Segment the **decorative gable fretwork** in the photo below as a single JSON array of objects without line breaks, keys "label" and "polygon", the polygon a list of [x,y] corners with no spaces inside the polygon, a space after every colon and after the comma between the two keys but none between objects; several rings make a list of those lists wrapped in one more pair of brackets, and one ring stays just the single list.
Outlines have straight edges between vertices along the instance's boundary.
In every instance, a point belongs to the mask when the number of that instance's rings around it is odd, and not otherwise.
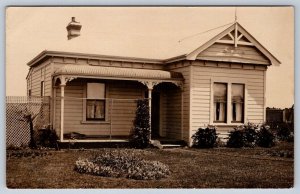
[{"label": "decorative gable fretwork", "polygon": [[246,35],[239,31],[238,26],[236,23],[234,30],[233,30],[229,32],[224,36],[215,42],[218,42],[216,43],[233,44],[236,48],[239,45],[243,45],[254,46],[254,44],[250,42],[246,36]]}]

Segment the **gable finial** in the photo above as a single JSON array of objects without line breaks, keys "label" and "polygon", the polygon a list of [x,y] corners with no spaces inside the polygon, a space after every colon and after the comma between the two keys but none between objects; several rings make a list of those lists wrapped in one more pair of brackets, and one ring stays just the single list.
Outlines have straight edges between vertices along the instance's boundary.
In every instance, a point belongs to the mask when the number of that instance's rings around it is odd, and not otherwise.
[{"label": "gable finial", "polygon": [[237,7],[235,7],[235,24],[237,21]]}]

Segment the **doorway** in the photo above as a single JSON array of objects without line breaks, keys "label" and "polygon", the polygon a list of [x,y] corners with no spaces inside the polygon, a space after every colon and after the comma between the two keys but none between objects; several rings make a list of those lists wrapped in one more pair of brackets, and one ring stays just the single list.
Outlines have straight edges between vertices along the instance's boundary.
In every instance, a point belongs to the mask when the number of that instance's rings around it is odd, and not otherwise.
[{"label": "doorway", "polygon": [[158,92],[153,92],[152,95],[152,99],[151,114],[152,112],[151,119],[151,136],[152,138],[156,138],[160,136],[159,132],[160,130],[160,93]]}]

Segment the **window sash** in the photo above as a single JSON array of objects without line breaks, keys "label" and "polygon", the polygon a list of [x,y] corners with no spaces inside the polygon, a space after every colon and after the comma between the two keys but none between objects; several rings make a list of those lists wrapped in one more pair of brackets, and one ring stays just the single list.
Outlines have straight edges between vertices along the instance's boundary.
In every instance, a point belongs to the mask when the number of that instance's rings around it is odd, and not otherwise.
[{"label": "window sash", "polygon": [[244,96],[245,92],[245,88],[244,84],[232,84],[231,97],[231,101],[232,101],[231,105],[232,123],[243,123],[244,121],[244,103],[245,99]]},{"label": "window sash", "polygon": [[104,120],[105,118],[105,100],[99,100],[87,99],[86,104],[86,119],[89,120]]},{"label": "window sash", "polygon": [[86,92],[86,98],[87,96],[86,103],[86,120],[105,120],[106,103],[105,96],[105,84],[103,83],[87,83]]},{"label": "window sash", "polygon": [[105,97],[105,84],[103,83],[87,83],[87,98],[90,99],[104,99]]},{"label": "window sash", "polygon": [[214,83],[214,89],[213,87],[214,97],[214,122],[217,123],[226,123],[227,119],[227,92],[228,92],[226,83]]}]

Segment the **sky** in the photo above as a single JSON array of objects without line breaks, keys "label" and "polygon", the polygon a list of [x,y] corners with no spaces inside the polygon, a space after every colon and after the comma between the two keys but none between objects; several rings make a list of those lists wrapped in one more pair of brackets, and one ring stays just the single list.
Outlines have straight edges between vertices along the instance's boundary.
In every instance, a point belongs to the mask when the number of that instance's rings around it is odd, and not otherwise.
[{"label": "sky", "polygon": [[[26,64],[43,50],[72,51],[96,54],[163,59],[191,52],[202,44],[204,40],[209,40],[210,36],[221,30],[222,28],[204,33],[200,33],[208,30],[233,22],[236,10],[238,22],[277,58],[281,61],[281,66],[270,66],[267,71],[267,106],[280,108],[291,107],[294,103],[294,12],[292,7],[240,7],[236,9],[232,7],[51,7],[11,7],[6,9],[6,96],[26,96],[26,77],[29,68]],[[82,24],[81,36],[68,41],[66,27],[72,16]]]}]

